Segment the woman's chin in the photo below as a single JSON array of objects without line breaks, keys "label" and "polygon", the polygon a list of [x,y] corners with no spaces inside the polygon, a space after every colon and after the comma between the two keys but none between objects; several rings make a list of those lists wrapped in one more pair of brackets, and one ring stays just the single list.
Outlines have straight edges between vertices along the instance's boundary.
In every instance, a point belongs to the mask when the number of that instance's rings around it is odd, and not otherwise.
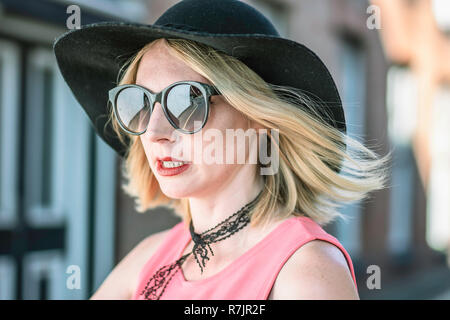
[{"label": "woman's chin", "polygon": [[184,187],[179,185],[177,186],[172,186],[174,185],[168,186],[160,185],[161,190],[167,197],[175,199],[179,199],[186,198],[190,196],[191,196],[192,192],[193,191],[188,188],[184,188]]}]

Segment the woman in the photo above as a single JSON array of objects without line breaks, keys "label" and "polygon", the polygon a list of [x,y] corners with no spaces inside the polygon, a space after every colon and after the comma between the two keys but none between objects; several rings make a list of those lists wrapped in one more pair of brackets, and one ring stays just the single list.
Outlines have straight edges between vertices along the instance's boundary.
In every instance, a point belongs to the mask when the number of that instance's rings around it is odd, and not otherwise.
[{"label": "woman", "polygon": [[[328,108],[312,98],[317,95],[324,102],[339,100],[329,73],[315,65],[320,76],[312,86],[282,86],[266,81],[250,67],[241,60],[201,41],[190,40],[184,31],[175,37],[159,35],[140,48],[123,67],[117,87],[109,89],[109,108],[108,119],[117,137],[125,148],[125,172],[129,181],[124,190],[135,197],[139,212],[162,205],[171,206],[183,221],[175,226],[145,238],[116,266],[91,299],[359,299],[351,257],[336,238],[325,232],[321,226],[343,216],[336,210],[337,202],[363,199],[369,192],[383,187],[387,157],[380,159],[366,147],[346,136],[342,108]],[[249,21],[257,28],[264,20],[265,28],[273,30],[273,26],[254,9],[238,1],[211,1],[186,0],[169,9],[159,20],[180,26],[191,25],[193,34],[203,27],[204,13],[186,22],[186,12],[197,13],[202,5],[212,20],[224,30],[233,18]],[[215,142],[230,132],[237,134],[244,132],[256,133],[257,140],[230,140],[222,145]],[[243,32],[226,32],[230,34],[249,33],[244,25],[230,23]],[[266,150],[270,155],[271,164],[263,163],[261,156]],[[238,151],[244,152],[245,162],[238,161]],[[76,84],[65,75],[73,90]],[[256,153],[258,157],[256,162],[249,161]],[[65,76],[64,65],[59,58],[61,68]],[[258,62],[267,69],[271,66]]]}]

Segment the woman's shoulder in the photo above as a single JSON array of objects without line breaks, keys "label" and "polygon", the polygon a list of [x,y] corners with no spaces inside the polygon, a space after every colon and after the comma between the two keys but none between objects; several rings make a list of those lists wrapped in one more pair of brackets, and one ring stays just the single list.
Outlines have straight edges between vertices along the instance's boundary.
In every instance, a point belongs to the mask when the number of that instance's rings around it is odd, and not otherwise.
[{"label": "woman's shoulder", "polygon": [[341,250],[335,244],[319,239],[314,239],[304,244],[291,255],[281,269],[273,286],[269,299],[359,299],[359,298],[346,258]]},{"label": "woman's shoulder", "polygon": [[164,240],[173,229],[173,227],[152,234],[146,237],[139,242],[133,249],[134,250],[138,251],[140,254],[136,256],[138,257],[142,259],[148,258],[148,256],[154,253],[162,243]]},{"label": "woman's shoulder", "polygon": [[136,255],[142,260],[148,260],[151,255],[155,253],[158,248],[163,244],[164,240],[166,240],[170,237],[178,237],[182,234],[184,222],[180,222],[169,228],[163,230],[152,234],[146,237],[139,242],[133,250],[137,251],[142,254]]}]

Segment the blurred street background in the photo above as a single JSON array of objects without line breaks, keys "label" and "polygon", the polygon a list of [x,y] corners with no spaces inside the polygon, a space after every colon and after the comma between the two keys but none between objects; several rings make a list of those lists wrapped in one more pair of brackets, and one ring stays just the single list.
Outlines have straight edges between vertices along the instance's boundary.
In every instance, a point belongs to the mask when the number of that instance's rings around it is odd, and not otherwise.
[{"label": "blurred street background", "polygon": [[[258,9],[272,21],[282,36],[303,43],[317,53],[329,68],[338,86],[344,106],[348,132],[381,155],[394,149],[389,188],[372,194],[370,199],[340,210],[353,218],[347,223],[339,221],[323,227],[340,241],[352,257],[361,299],[450,299],[450,0],[249,0],[244,1]],[[121,160],[94,132],[86,115],[73,96],[59,73],[52,50],[54,40],[68,30],[68,7],[75,4],[80,8],[81,25],[102,21],[131,21],[152,24],[168,8],[179,1],[171,0],[0,0],[0,299],[86,299],[91,296],[118,262],[141,240],[151,234],[171,227],[180,220],[171,212],[161,208],[141,215],[134,210],[134,201],[122,191]],[[371,265],[379,266],[382,286],[371,289],[368,285]],[[71,289],[67,282],[75,269],[80,273],[80,286]]]}]

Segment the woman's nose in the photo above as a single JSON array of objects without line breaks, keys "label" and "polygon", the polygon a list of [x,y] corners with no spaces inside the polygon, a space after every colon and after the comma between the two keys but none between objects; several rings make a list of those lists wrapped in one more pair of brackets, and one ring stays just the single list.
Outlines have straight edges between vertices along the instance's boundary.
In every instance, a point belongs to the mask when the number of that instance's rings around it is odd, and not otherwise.
[{"label": "woman's nose", "polygon": [[150,141],[152,142],[165,141],[163,140],[174,142],[175,138],[173,134],[174,130],[173,126],[171,125],[166,117],[162,108],[161,104],[157,102],[154,106],[153,110],[150,116],[149,123],[145,134]]}]

